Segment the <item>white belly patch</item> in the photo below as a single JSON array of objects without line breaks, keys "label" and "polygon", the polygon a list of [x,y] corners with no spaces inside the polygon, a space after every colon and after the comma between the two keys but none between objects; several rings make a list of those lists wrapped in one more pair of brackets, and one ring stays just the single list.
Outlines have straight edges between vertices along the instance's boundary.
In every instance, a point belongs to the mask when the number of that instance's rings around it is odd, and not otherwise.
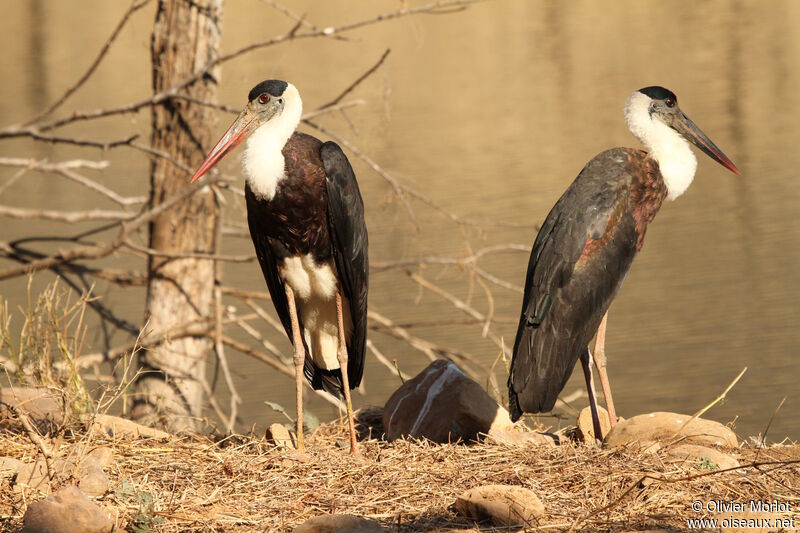
[{"label": "white belly patch", "polygon": [[[338,322],[335,297],[338,290],[338,286],[335,266],[328,264],[318,265],[310,255],[286,258],[279,269],[279,274],[286,284],[294,291],[298,315],[303,324],[303,334],[313,360],[319,367],[330,370],[340,367],[337,356],[338,348]],[[343,321],[346,338],[353,332],[348,300],[342,295]]]}]

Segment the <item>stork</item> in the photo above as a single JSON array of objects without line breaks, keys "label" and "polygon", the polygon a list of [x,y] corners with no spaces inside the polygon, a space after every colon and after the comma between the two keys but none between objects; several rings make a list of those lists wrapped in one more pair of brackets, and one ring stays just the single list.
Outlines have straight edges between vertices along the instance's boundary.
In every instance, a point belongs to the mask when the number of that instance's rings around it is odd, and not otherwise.
[{"label": "stork", "polygon": [[339,397],[344,396],[347,411],[351,454],[359,455],[354,423],[350,390],[359,386],[362,379],[366,344],[368,277],[368,241],[363,202],[353,170],[341,148],[335,142],[323,142],[312,136],[295,131],[302,116],[302,102],[298,89],[283,80],[267,80],[258,84],[249,92],[247,105],[195,172],[192,182],[198,179],[246,138],[246,146],[242,162],[249,229],[259,263],[277,313],[292,344],[296,378],[297,448],[304,451],[303,420],[303,375],[316,390],[322,389]]},{"label": "stork", "polygon": [[[645,145],[646,151],[630,148],[614,148],[601,153],[588,163],[550,211],[534,242],[528,266],[521,312],[508,382],[510,415],[515,421],[525,413],[550,412],[580,357],[586,381],[596,438],[602,439],[591,368],[593,358],[598,371],[612,426],[616,423],[616,415],[607,376],[604,346],[608,309],[622,284],[636,254],[643,246],[646,231],[665,199],[674,200],[686,191],[694,178],[697,162],[689,142],[734,173],[740,174],[739,168],[680,110],[675,94],[663,87],[651,86],[636,91],[628,98],[624,112],[627,127]],[[588,347],[589,341],[596,334],[594,357]]]}]

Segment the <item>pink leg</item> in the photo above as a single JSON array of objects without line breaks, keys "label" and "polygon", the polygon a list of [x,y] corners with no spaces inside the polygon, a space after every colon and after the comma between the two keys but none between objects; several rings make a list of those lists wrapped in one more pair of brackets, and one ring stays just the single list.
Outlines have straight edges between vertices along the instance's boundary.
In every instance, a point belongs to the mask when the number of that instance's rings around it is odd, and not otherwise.
[{"label": "pink leg", "polygon": [[606,369],[607,361],[604,346],[608,312],[606,312],[597,330],[594,355],[594,361],[597,368],[609,416],[611,428],[615,426],[617,419]]},{"label": "pink leg", "polygon": [[348,373],[348,357],[343,320],[342,298],[338,291],[336,297],[339,338],[339,346],[337,356],[340,366],[348,419],[350,438],[350,451],[351,455],[359,456],[360,452],[358,447],[354,423]]},{"label": "pink leg", "polygon": [[296,397],[297,415],[296,426],[297,448],[300,452],[304,451],[303,416],[303,388],[305,352],[302,336],[301,335],[293,291],[287,283],[285,289],[291,322],[292,327],[294,352],[293,355],[295,365],[296,377]]}]

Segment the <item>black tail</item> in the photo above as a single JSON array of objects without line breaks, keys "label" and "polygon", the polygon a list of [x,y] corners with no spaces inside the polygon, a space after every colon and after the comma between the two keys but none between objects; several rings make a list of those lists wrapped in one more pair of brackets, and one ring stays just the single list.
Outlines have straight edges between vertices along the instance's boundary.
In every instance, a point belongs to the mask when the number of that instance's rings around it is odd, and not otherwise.
[{"label": "black tail", "polygon": [[564,357],[566,347],[571,344],[569,339],[561,340],[552,335],[541,334],[538,328],[527,323],[523,315],[520,322],[515,342],[508,384],[509,394],[509,411],[512,420],[516,420],[526,412],[531,413],[548,412],[552,410],[558,397],[574,367],[574,362]]},{"label": "black tail", "polygon": [[309,372],[309,361],[307,358],[304,372],[314,390],[324,390],[340,399],[343,399],[343,387],[341,369],[330,370],[319,368],[311,362],[311,372]]}]

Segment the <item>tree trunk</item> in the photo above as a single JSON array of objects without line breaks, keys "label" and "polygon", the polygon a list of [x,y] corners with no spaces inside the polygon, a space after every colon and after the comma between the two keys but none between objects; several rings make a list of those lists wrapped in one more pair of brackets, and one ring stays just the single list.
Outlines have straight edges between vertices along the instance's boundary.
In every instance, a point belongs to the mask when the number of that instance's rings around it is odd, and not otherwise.
[{"label": "tree trunk", "polygon": [[[165,343],[139,356],[142,373],[136,383],[132,415],[134,419],[147,424],[165,427],[173,431],[196,430],[202,414],[206,355],[213,346],[208,339],[192,337]],[[159,92],[180,82],[217,56],[221,35],[222,0],[159,0],[151,43],[154,92]],[[214,261],[195,259],[172,259],[151,256],[148,267],[149,277],[145,313],[146,329],[162,331],[208,316],[212,307],[216,270]],[[216,121],[213,110],[184,100],[174,99],[152,108],[152,147],[195,169],[213,142],[212,135]],[[150,247],[159,251],[213,253],[217,248],[217,225],[219,221],[219,206],[213,191],[205,189],[159,216],[150,225]],[[151,205],[157,205],[187,186],[190,176],[165,158],[154,158],[151,167]],[[184,92],[198,99],[215,101],[217,91],[214,81],[206,79],[194,83]]]}]

